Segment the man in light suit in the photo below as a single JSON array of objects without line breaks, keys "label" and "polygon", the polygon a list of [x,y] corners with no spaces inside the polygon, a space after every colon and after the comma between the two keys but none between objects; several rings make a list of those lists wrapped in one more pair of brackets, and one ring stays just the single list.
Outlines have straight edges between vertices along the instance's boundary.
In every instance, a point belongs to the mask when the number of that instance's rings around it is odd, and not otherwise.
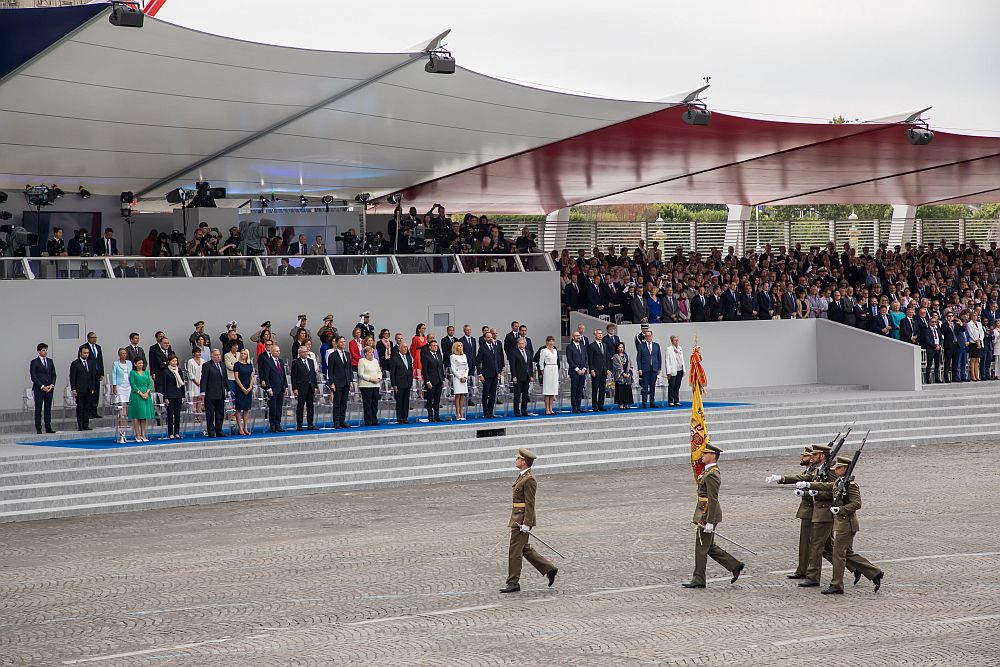
[{"label": "man in light suit", "polygon": [[516,340],[515,348],[509,359],[510,364],[513,399],[514,416],[529,416],[527,409],[528,395],[534,367],[532,354],[528,347],[528,339],[519,336]]},{"label": "man in light suit", "polygon": [[484,344],[479,348],[475,362],[482,389],[484,418],[491,419],[495,418],[494,412],[495,408],[499,379],[504,363],[503,353],[501,347],[493,338],[492,332],[486,331],[483,336]]},{"label": "man in light suit", "polygon": [[57,374],[54,363],[47,358],[49,346],[45,343],[39,343],[36,347],[38,356],[29,363],[29,373],[31,381],[34,400],[34,414],[36,433],[41,434],[43,419],[46,433],[55,433],[51,425],[51,408]]},{"label": "man in light suit", "polygon": [[680,406],[679,393],[684,375],[685,362],[683,350],[679,344],[679,338],[676,336],[670,336],[671,345],[666,349],[666,370],[668,377],[668,406]]},{"label": "man in light suit", "polygon": [[413,360],[406,343],[401,343],[397,349],[393,352],[386,370],[388,370],[392,388],[395,398],[396,424],[408,424],[410,394],[413,381]]},{"label": "man in light suit", "polygon": [[445,378],[445,358],[437,341],[432,341],[421,350],[421,367],[424,384],[425,397],[428,422],[441,422],[440,413],[440,404]]},{"label": "man in light suit", "polygon": [[662,359],[659,344],[653,341],[652,331],[645,330],[645,341],[639,345],[637,353],[637,364],[641,385],[642,406],[647,408],[647,401],[649,406],[656,409],[655,396],[656,381],[662,366]]},{"label": "man in light suit", "polygon": [[604,333],[600,328],[594,330],[594,340],[587,347],[589,372],[591,377],[591,393],[593,410],[600,412],[605,411],[604,404],[608,377],[610,373],[610,361],[611,357],[603,341]]},{"label": "man in light suit", "polygon": [[224,437],[222,430],[225,412],[225,399],[228,388],[228,381],[225,367],[222,362],[221,351],[217,348],[212,350],[211,361],[203,364],[201,373],[200,390],[204,397],[204,404],[206,423],[207,437]]},{"label": "man in light suit", "polygon": [[349,394],[352,382],[352,371],[350,355],[346,349],[346,340],[344,336],[338,335],[336,339],[336,345],[328,354],[327,358],[329,386],[333,394],[333,417],[334,429],[349,428],[346,419]]},{"label": "man in light suit", "polygon": [[276,343],[272,348],[270,354],[264,357],[259,370],[261,386],[267,390],[268,399],[270,432],[283,432],[282,423],[283,399],[288,393],[288,384],[283,363],[280,356],[282,351]]},{"label": "man in light suit", "polygon": [[293,393],[297,400],[296,405],[296,431],[303,431],[303,412],[306,417],[308,430],[318,430],[315,424],[314,413],[315,394],[318,388],[317,371],[309,357],[309,346],[301,345],[298,350],[298,356],[291,364],[291,385]]},{"label": "man in light suit", "polygon": [[567,345],[566,356],[569,368],[569,375],[571,383],[571,405],[573,414],[583,412],[581,405],[586,378],[589,370],[587,351],[587,345],[584,341],[580,331],[575,331],[572,335],[572,341]]},{"label": "man in light suit", "polygon": [[98,407],[100,399],[99,391],[101,382],[105,374],[103,350],[97,342],[97,337],[96,333],[91,331],[87,335],[87,345],[90,350],[89,360],[94,364],[96,371],[96,380],[97,384],[91,405],[90,419],[100,419],[101,417],[98,411]]}]

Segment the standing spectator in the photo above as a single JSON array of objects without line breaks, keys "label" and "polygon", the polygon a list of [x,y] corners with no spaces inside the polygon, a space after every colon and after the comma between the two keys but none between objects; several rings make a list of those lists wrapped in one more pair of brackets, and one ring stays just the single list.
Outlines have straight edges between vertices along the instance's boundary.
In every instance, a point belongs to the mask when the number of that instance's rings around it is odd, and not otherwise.
[{"label": "standing spectator", "polygon": [[309,347],[306,343],[298,347],[298,355],[293,361],[291,367],[291,383],[292,391],[297,400],[296,405],[296,431],[303,431],[303,412],[305,412],[308,430],[318,430],[315,424],[314,413],[315,394],[318,387],[315,362],[309,357]]},{"label": "standing spectator", "polygon": [[133,368],[132,362],[127,359],[127,352],[126,348],[120,348],[118,352],[118,359],[112,364],[112,394],[114,395],[116,404],[128,404],[131,392],[130,378],[130,374]]},{"label": "standing spectator", "polygon": [[766,282],[757,295],[757,320],[769,320],[774,319],[777,314],[774,300],[766,284]]},{"label": "standing spectator", "polygon": [[943,378],[945,383],[949,383],[953,381],[958,381],[959,374],[957,367],[958,353],[957,355],[958,341],[958,334],[955,323],[955,317],[953,311],[947,310],[945,313],[945,320],[942,326]]},{"label": "standing spectator", "polygon": [[53,362],[48,359],[48,345],[40,342],[36,347],[37,357],[29,363],[29,375],[31,380],[34,403],[34,418],[37,435],[42,433],[43,419],[46,433],[55,433],[51,424],[51,407],[57,374]]},{"label": "standing spectator", "polygon": [[404,424],[408,423],[410,392],[413,385],[413,379],[416,373],[414,369],[414,361],[406,344],[402,343],[394,353],[386,369],[389,374],[390,381],[395,399],[396,424]]},{"label": "standing spectator", "polygon": [[360,320],[356,327],[362,331],[363,336],[370,335],[374,337],[375,333],[375,329],[374,325],[370,324],[370,311],[364,311],[359,316]]},{"label": "standing spectator", "polygon": [[[311,334],[308,329],[307,325],[308,323],[306,315],[301,314],[297,316],[296,325],[291,328],[289,332],[289,336],[295,349],[292,353],[295,357],[297,353],[297,346],[294,346],[294,342],[299,341],[299,345],[306,340],[311,340]],[[302,339],[303,334],[300,332],[304,332],[304,339]]]},{"label": "standing spectator", "polygon": [[298,358],[298,350],[308,342],[307,333],[306,329],[302,328],[299,328],[292,340],[291,347],[291,353],[293,358]]},{"label": "standing spectator", "polygon": [[475,364],[478,371],[482,389],[484,418],[489,419],[495,418],[494,412],[500,375],[504,364],[502,351],[499,345],[495,342],[491,331],[486,331],[483,336],[484,344],[479,349]]},{"label": "standing spectator", "polygon": [[426,325],[420,322],[417,326],[409,347],[410,353],[413,363],[412,362],[413,377],[419,381],[422,379],[422,351],[428,343],[426,333]]},{"label": "standing spectator", "polygon": [[898,301],[892,301],[889,313],[890,321],[892,328],[892,336],[894,339],[901,340],[901,323],[905,318],[905,314],[901,309]]},{"label": "standing spectator", "polygon": [[817,319],[827,319],[828,304],[825,298],[819,292],[819,286],[813,285],[810,290],[810,294],[808,299],[810,310],[810,317]]},{"label": "standing spectator", "polygon": [[720,298],[720,304],[723,321],[734,321],[739,319],[739,296],[737,291],[738,285],[738,281],[734,278],[730,284],[728,289],[723,292]]},{"label": "standing spectator", "polygon": [[378,402],[382,373],[381,367],[376,359],[373,347],[365,347],[362,358],[358,361],[357,370],[360,391],[362,399],[364,418],[364,425],[369,426],[378,425]]},{"label": "standing spectator", "polygon": [[597,327],[594,332],[594,339],[587,347],[587,363],[591,378],[591,394],[593,410],[599,412],[605,411],[604,405],[607,382],[610,375],[610,359],[603,341],[604,331]]},{"label": "standing spectator", "polygon": [[168,358],[163,381],[164,389],[163,396],[166,412],[168,439],[178,439],[182,437],[180,431],[180,421],[185,391],[185,384],[179,364],[179,358],[172,353]]},{"label": "standing spectator", "polygon": [[910,306],[905,312],[904,317],[898,321],[898,336],[901,341],[915,345],[920,345],[919,337],[920,333],[915,318],[915,310]]},{"label": "standing spectator", "polygon": [[192,406],[192,410],[195,415],[196,423],[200,423],[200,416],[204,408],[202,394],[200,389],[201,377],[201,373],[204,362],[201,347],[192,347],[191,357],[187,362],[185,367],[187,376],[187,394]]},{"label": "standing spectator", "polygon": [[556,414],[553,408],[554,401],[559,392],[559,360],[554,337],[550,335],[546,339],[546,346],[540,349],[538,355],[538,363],[542,386],[546,415],[552,415]]},{"label": "standing spectator", "polygon": [[333,394],[333,418],[334,428],[349,428],[346,418],[349,393],[352,382],[352,372],[350,355],[346,350],[346,341],[344,337],[337,335],[336,344],[327,359],[328,369],[328,383]]},{"label": "standing spectator", "polygon": [[612,357],[612,372],[615,384],[615,403],[620,410],[628,409],[634,402],[632,387],[634,376],[624,343],[619,341],[615,347],[615,353]]},{"label": "standing spectator", "polygon": [[869,323],[870,331],[877,334],[887,337],[891,337],[892,327],[886,306],[878,306],[876,310],[876,314],[870,318]]},{"label": "standing spectator", "polygon": [[[984,330],[979,320],[979,315],[974,311],[972,311],[965,326],[968,339],[968,349],[969,377],[971,381],[977,381],[981,380],[980,368],[983,351]],[[963,313],[963,321],[966,317]]]},{"label": "standing spectator", "polygon": [[79,430],[84,431],[92,430],[89,424],[92,412],[91,403],[97,390],[96,371],[95,365],[89,360],[90,348],[85,344],[78,348],[78,357],[70,366],[70,385],[72,393],[76,401],[76,417]]},{"label": "standing spectator", "polygon": [[198,337],[205,335],[205,321],[200,320],[193,324],[194,331],[190,334],[189,339],[190,347],[193,348],[198,346]]},{"label": "standing spectator", "polygon": [[740,296],[739,304],[740,314],[740,319],[744,321],[748,321],[757,319],[758,307],[756,294],[751,283],[745,282],[743,286],[743,290]]},{"label": "standing spectator", "polygon": [[145,359],[137,359],[129,376],[130,388],[130,394],[127,417],[133,420],[133,429],[137,442],[148,442],[147,429],[147,421],[155,416],[152,398],[153,386],[152,380],[149,374],[145,369]]},{"label": "standing spectator", "polygon": [[260,337],[257,343],[256,355],[258,358],[266,352],[272,340],[272,334],[270,330],[266,329],[260,332]]},{"label": "standing spectator", "polygon": [[265,357],[259,369],[261,387],[265,387],[268,396],[269,422],[271,432],[285,432],[282,426],[283,408],[283,399],[288,393],[288,383],[283,363],[280,356],[282,351],[278,345],[273,344],[269,355]]},{"label": "standing spectator", "polygon": [[648,323],[661,323],[663,320],[663,309],[657,293],[652,283],[648,283],[646,290],[645,301]]},{"label": "standing spectator", "polygon": [[226,323],[226,330],[218,336],[223,349],[228,350],[228,342],[234,339],[240,341],[240,350],[244,347],[242,336],[238,331],[238,323],[234,320]]},{"label": "standing spectator", "polygon": [[662,367],[662,359],[659,344],[653,341],[653,333],[647,329],[644,335],[645,341],[639,346],[637,354],[638,371],[641,384],[642,407],[656,408],[655,397],[656,380]]},{"label": "standing spectator", "polygon": [[159,255],[159,234],[157,229],[151,229],[148,235],[143,240],[140,245],[139,255],[143,257],[154,257]]},{"label": "standing spectator", "polygon": [[448,325],[446,329],[446,335],[440,340],[440,348],[443,354],[444,364],[445,368],[450,368],[450,358],[454,344],[458,340],[455,336],[455,327],[452,325]]},{"label": "standing spectator", "polygon": [[89,360],[94,366],[96,370],[95,376],[96,380],[96,385],[94,395],[91,404],[90,419],[100,419],[101,417],[98,411],[98,407],[100,399],[99,391],[101,383],[105,374],[104,357],[102,348],[97,341],[97,334],[92,331],[87,333],[87,344],[90,350]]},{"label": "standing spectator", "polygon": [[236,388],[235,369],[234,371],[235,364],[239,361],[241,349],[237,340],[230,341],[223,357],[223,361],[226,369],[228,391],[235,396]]},{"label": "standing spectator", "polygon": [[681,321],[680,303],[675,294],[672,286],[668,285],[665,290],[665,294],[662,302],[663,314],[663,321],[673,323]]},{"label": "standing spectator", "polygon": [[930,384],[933,378],[937,383],[941,383],[941,369],[943,332],[940,327],[937,313],[933,313],[930,319],[930,325],[924,331],[924,339],[920,342],[926,354],[926,364],[924,374],[924,384]]},{"label": "standing spectator", "polygon": [[351,360],[352,371],[357,374],[358,365],[360,360],[363,356],[364,344],[362,337],[362,329],[356,326],[352,332],[352,339],[348,347]]},{"label": "standing spectator", "polygon": [[[704,322],[708,321],[708,302],[706,297],[704,285],[698,285],[697,292],[691,299],[691,303],[690,308],[691,312],[690,319],[691,322]],[[615,341],[612,350],[612,354],[614,354],[613,350],[617,348],[617,341]]]},{"label": "standing spectator", "polygon": [[[461,339],[463,346],[464,353],[467,359],[468,371],[471,377],[477,375],[476,361],[478,354],[478,341],[473,335],[472,325],[466,324],[463,327],[463,335]],[[468,405],[473,406],[476,405],[470,400]]]},{"label": "standing spectator", "polygon": [[322,342],[324,334],[330,334],[331,343],[335,340],[338,335],[337,327],[333,326],[334,317],[331,312],[324,317],[322,325],[317,332],[317,336]]},{"label": "standing spectator", "polygon": [[513,399],[513,410],[515,416],[530,416],[527,412],[527,406],[530,384],[533,374],[533,361],[532,356],[527,346],[527,338],[518,336],[515,340],[515,346],[509,359]]},{"label": "standing spectator", "polygon": [[445,363],[443,354],[437,341],[432,340],[423,350],[421,364],[423,375],[427,416],[429,422],[441,422],[440,413],[440,405],[442,392],[445,379]]},{"label": "standing spectator", "polygon": [[250,435],[249,426],[249,414],[252,407],[252,393],[254,385],[254,368],[250,362],[249,351],[245,348],[239,352],[239,357],[233,366],[235,382],[234,401],[234,414],[237,425],[238,435]]},{"label": "standing spectator", "polygon": [[225,400],[227,388],[227,378],[225,368],[222,363],[221,351],[217,347],[211,351],[211,360],[203,365],[201,371],[200,390],[203,396],[207,437],[223,437],[222,431],[225,412]]},{"label": "standing spectator", "polygon": [[519,324],[516,320],[511,323],[511,330],[505,335],[503,343],[503,348],[505,356],[509,362],[513,352],[514,352],[516,340],[519,334]]},{"label": "standing spectator", "polygon": [[617,334],[617,326],[613,323],[609,323],[606,327],[607,333],[602,340],[605,346],[609,360],[614,355],[617,348],[617,344],[622,341]]},{"label": "standing spectator", "polygon": [[158,393],[163,394],[163,388],[164,372],[166,368],[166,361],[169,356],[174,353],[166,336],[158,338],[158,342],[150,347],[149,352],[149,374],[153,382],[154,390]]},{"label": "standing spectator", "polygon": [[396,348],[396,346],[391,339],[391,333],[389,329],[383,328],[379,333],[379,338],[375,345],[376,357],[382,367],[387,366]]},{"label": "standing spectator", "polygon": [[956,362],[957,366],[956,381],[969,382],[969,339],[966,326],[968,323],[968,314],[964,311],[960,318],[956,323],[957,338],[958,342],[957,349],[957,357]]},{"label": "standing spectator", "polygon": [[804,290],[797,290],[796,295],[796,319],[807,319],[811,318],[811,309]]},{"label": "standing spectator", "polygon": [[679,344],[679,338],[671,335],[670,340],[671,345],[667,348],[666,357],[666,370],[668,378],[668,406],[680,406],[679,393],[682,382],[685,372],[685,362],[683,350]]},{"label": "standing spectator", "polygon": [[[271,328],[271,323],[268,319],[260,325],[260,329],[258,332],[251,335],[251,342],[260,342],[264,340],[264,336],[265,332],[272,335]],[[273,336],[269,336],[268,337],[273,339]]]},{"label": "standing spectator", "polygon": [[581,404],[587,375],[589,371],[586,345],[580,332],[576,331],[572,335],[572,339],[565,350],[571,387],[571,408],[573,413],[579,413],[583,412]]},{"label": "standing spectator", "polygon": [[460,340],[456,340],[452,345],[452,352],[449,358],[449,367],[451,371],[452,385],[455,407],[455,421],[465,421],[465,401],[469,391],[469,385],[470,365],[464,349],[464,343]]}]

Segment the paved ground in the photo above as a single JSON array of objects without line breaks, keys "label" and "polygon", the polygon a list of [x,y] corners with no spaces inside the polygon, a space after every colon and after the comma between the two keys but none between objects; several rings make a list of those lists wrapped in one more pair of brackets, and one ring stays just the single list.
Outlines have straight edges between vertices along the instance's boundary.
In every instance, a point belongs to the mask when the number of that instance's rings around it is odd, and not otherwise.
[{"label": "paved ground", "polygon": [[835,599],[796,586],[783,576],[794,564],[796,500],[788,487],[764,486],[766,473],[795,471],[795,460],[761,459],[725,462],[723,532],[759,550],[736,586],[710,561],[708,590],[687,591],[677,585],[690,575],[693,536],[687,525],[693,506],[693,480],[683,467],[546,477],[540,464],[539,533],[567,554],[554,590],[526,567],[522,594],[508,597],[496,593],[504,578],[509,483],[485,481],[0,525],[0,665],[181,665],[185,666],[348,665],[766,665],[1000,665],[1000,542],[995,509],[1000,500],[998,442],[867,452],[859,476],[866,503],[856,547],[888,572],[882,591],[875,595],[868,581]]}]

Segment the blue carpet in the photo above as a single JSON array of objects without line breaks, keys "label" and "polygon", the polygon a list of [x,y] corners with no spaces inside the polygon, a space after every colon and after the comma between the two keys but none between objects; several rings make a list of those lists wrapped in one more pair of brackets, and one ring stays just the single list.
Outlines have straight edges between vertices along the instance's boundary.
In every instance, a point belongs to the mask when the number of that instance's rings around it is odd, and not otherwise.
[{"label": "blue carpet", "polygon": [[[387,430],[396,430],[461,425],[474,425],[500,427],[515,420],[519,424],[524,422],[594,416],[594,413],[574,414],[567,410],[551,415],[537,414],[532,417],[512,417],[506,418],[507,411],[498,410],[496,414],[502,418],[493,420],[470,418],[465,422],[420,423],[413,416],[409,425],[398,425],[387,419],[377,426],[361,426],[345,431],[337,431],[330,428],[332,422],[317,422],[323,431],[296,431],[292,429],[280,434],[269,433],[264,427],[258,427],[251,436],[229,436],[222,438],[206,438],[199,432],[186,432],[183,440],[170,440],[158,435],[149,443],[119,443],[112,437],[63,439],[16,443],[20,445],[98,450],[104,450],[131,447],[149,447],[167,444],[219,442],[237,440],[248,440],[325,434],[335,438],[338,433],[353,433]],[[656,411],[690,411],[690,403],[683,403],[678,407],[636,408],[629,410],[628,414]],[[705,409],[728,407],[748,406],[753,404],[736,402],[704,402]],[[609,409],[608,414],[621,413],[616,409]],[[443,417],[450,418],[450,413]]]}]

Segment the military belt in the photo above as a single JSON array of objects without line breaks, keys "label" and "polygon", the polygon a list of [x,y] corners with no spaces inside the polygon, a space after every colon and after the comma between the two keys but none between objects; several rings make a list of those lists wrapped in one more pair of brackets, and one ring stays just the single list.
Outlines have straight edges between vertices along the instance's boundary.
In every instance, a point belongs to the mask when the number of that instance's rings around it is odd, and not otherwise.
[{"label": "military belt", "polygon": [[512,508],[515,509],[520,508],[524,508],[526,507],[526,503],[521,502],[523,503],[512,503]]},{"label": "military belt", "polygon": [[708,502],[709,500],[709,498],[708,497],[704,497],[698,496],[697,500],[700,501]]}]

